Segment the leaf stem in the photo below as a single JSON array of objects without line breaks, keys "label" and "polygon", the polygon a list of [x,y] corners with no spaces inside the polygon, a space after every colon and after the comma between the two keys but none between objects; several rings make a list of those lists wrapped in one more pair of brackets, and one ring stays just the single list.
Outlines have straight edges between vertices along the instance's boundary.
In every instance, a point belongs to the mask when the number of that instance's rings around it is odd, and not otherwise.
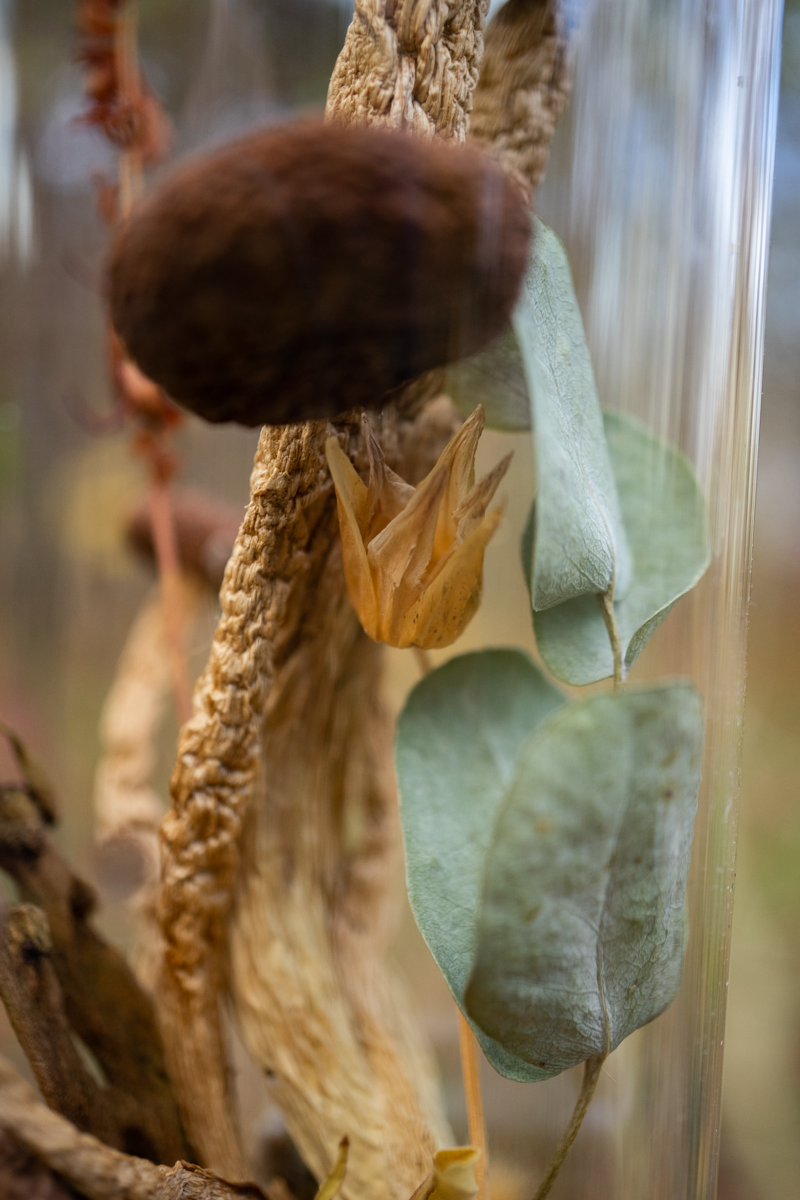
[{"label": "leaf stem", "polygon": [[168,482],[156,478],[151,482],[150,495],[151,523],[162,598],[166,644],[177,716],[181,725],[191,717],[191,695],[184,637],[184,616],[180,569],[175,526]]},{"label": "leaf stem", "polygon": [[599,593],[597,597],[612,649],[614,664],[614,690],[620,690],[626,678],[626,672],[619,633],[613,603],[613,588],[605,593]]},{"label": "leaf stem", "polygon": [[460,1009],[458,1011],[459,1044],[463,1082],[467,1107],[469,1136],[471,1145],[480,1149],[481,1154],[475,1166],[475,1173],[478,1186],[477,1200],[488,1200],[487,1174],[488,1162],[488,1147],[479,1070],[478,1045],[472,1029]]},{"label": "leaf stem", "polygon": [[424,676],[430,673],[433,669],[433,663],[428,651],[418,646],[412,646],[411,649],[417,662],[421,674]]},{"label": "leaf stem", "polygon": [[[123,107],[131,114],[137,114],[141,98],[141,82],[139,70],[137,28],[137,0],[128,0],[117,19],[115,38],[115,54],[120,96]],[[128,217],[133,206],[141,196],[143,189],[143,174],[142,149],[135,136],[119,156],[119,217],[123,220]]]},{"label": "leaf stem", "polygon": [[586,1060],[582,1085],[570,1122],[560,1142],[546,1175],[533,1200],[543,1200],[549,1193],[576,1138],[597,1086],[603,1064],[607,1056],[605,1052]]}]

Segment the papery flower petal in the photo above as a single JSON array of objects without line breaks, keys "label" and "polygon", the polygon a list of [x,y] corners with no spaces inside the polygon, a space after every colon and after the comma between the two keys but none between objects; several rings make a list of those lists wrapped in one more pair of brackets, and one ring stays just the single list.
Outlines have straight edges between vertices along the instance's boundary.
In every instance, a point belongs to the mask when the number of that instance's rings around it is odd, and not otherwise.
[{"label": "papery flower petal", "polygon": [[454,512],[453,516],[456,527],[456,538],[462,542],[483,520],[486,510],[507,470],[513,456],[512,452],[507,455],[485,476],[471,489]]},{"label": "papery flower petal", "polygon": [[436,1200],[468,1200],[477,1195],[478,1187],[474,1169],[481,1154],[480,1148],[467,1146],[438,1151],[434,1156],[434,1172],[435,1186],[432,1194]]},{"label": "papery flower petal", "polygon": [[403,616],[417,600],[422,589],[422,579],[431,561],[439,511],[447,480],[447,470],[443,467],[430,474],[415,490],[406,507],[368,546],[367,555],[375,583],[378,606],[381,618],[382,639],[394,644],[402,625]]},{"label": "papery flower petal", "polygon": [[486,547],[501,521],[505,506],[501,505],[485,517],[461,544],[456,544],[443,560],[417,602],[406,614],[402,623],[400,641],[393,644],[403,647],[414,645],[428,650],[447,647],[458,638],[476,612],[481,599],[483,562]]},{"label": "papery flower petal", "polygon": [[445,647],[457,638],[476,611],[480,600],[484,551],[502,516],[502,507],[487,515],[486,510],[510,462],[510,454],[476,484],[474,478],[474,460],[484,423],[483,409],[479,407],[446,446],[434,468],[416,489],[407,484],[387,466],[381,447],[367,420],[363,422],[370,467],[369,484],[365,486],[334,436],[327,441],[326,450],[336,491],[348,593],[366,632],[374,639],[396,646]]},{"label": "papery flower petal", "polygon": [[442,501],[434,546],[434,556],[439,558],[455,540],[457,531],[454,514],[474,484],[474,461],[480,437],[486,424],[483,406],[478,406],[443,450],[434,471],[445,465],[449,470],[448,484]]},{"label": "papery flower petal", "polygon": [[368,514],[368,491],[335,437],[329,437],[325,444],[326,455],[336,491],[346,585],[349,597],[367,634],[375,640],[380,640],[377,598],[362,531],[366,526]]},{"label": "papery flower petal", "polygon": [[473,1200],[479,1190],[474,1170],[481,1153],[480,1148],[468,1146],[438,1151],[433,1158],[433,1171],[414,1192],[410,1200]]},{"label": "papery flower petal", "polygon": [[367,448],[369,465],[368,506],[368,531],[364,539],[368,541],[382,531],[406,506],[415,492],[415,488],[400,478],[387,464],[383,451],[365,413],[362,418],[362,429]]}]

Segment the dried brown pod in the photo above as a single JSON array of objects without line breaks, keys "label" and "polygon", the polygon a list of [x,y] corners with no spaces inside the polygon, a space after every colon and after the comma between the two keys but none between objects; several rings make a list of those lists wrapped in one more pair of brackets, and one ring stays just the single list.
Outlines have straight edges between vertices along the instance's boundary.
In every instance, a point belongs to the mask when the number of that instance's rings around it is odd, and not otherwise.
[{"label": "dried brown pod", "polygon": [[416,375],[475,352],[503,329],[517,296],[529,248],[531,221],[518,187],[483,152],[376,128],[307,121],[261,131],[182,168],[141,206],[117,236],[109,267],[111,317],[133,360],[174,399],[211,421],[235,420],[245,425],[276,424],[335,415],[356,406],[379,407],[393,389]]}]

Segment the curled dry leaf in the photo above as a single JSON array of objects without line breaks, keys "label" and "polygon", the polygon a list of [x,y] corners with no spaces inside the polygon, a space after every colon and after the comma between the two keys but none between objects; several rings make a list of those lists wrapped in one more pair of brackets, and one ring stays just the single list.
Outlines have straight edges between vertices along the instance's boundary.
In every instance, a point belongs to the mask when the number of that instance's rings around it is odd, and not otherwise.
[{"label": "curled dry leaf", "polygon": [[443,648],[456,640],[476,612],[480,600],[484,552],[502,517],[502,506],[489,513],[485,512],[510,462],[510,454],[476,485],[474,461],[485,418],[480,405],[446,446],[431,473],[414,489],[387,467],[381,448],[365,417],[363,424],[370,465],[368,486],[362,482],[336,438],[327,439],[326,452],[337,493],[340,526],[348,592],[364,628],[372,639],[399,647]]}]

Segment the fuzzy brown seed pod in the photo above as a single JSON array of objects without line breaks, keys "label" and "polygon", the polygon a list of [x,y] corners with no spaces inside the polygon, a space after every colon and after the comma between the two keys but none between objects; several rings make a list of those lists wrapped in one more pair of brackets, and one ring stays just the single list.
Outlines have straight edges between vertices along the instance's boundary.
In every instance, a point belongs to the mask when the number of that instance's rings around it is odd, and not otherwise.
[{"label": "fuzzy brown seed pod", "polygon": [[308,121],[262,131],[183,168],[145,202],[118,235],[110,262],[111,317],[131,356],[173,398],[212,422],[234,420],[250,426],[333,416],[359,405],[376,408],[394,388],[422,372],[474,353],[503,329],[515,302],[530,245],[530,218],[517,186],[482,152],[384,130]]}]

